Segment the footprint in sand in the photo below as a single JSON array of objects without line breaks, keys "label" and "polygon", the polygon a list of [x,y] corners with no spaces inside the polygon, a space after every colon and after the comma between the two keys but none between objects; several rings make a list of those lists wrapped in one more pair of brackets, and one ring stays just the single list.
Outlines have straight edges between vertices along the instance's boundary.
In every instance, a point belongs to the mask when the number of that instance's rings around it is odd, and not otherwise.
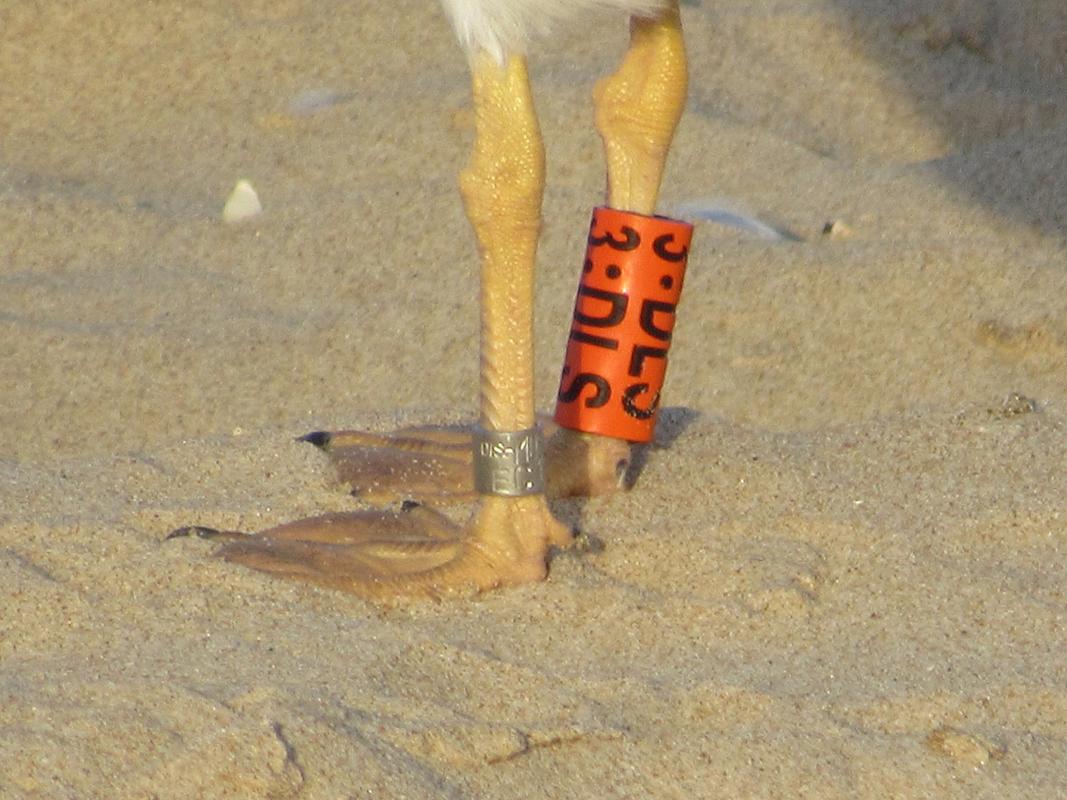
[{"label": "footprint in sand", "polygon": [[981,767],[993,760],[1002,758],[1006,752],[1006,748],[982,736],[952,727],[943,725],[935,729],[926,737],[924,744],[932,752],[971,767]]},{"label": "footprint in sand", "polygon": [[995,319],[987,319],[977,326],[976,338],[979,343],[991,349],[1001,357],[1012,361],[1024,361],[1033,368],[1043,371],[1050,371],[1061,367],[1067,358],[1067,321],[1045,318],[1021,324],[1014,324]]},{"label": "footprint in sand", "polygon": [[617,740],[623,733],[613,720],[604,718],[600,704],[589,701],[581,691],[552,675],[475,650],[438,642],[418,642],[398,659],[403,665],[406,688],[399,693],[395,687],[397,659],[384,656],[379,668],[366,668],[363,675],[379,690],[362,699],[357,716],[366,722],[368,731],[393,747],[442,771],[468,770],[517,758],[537,749],[560,747],[586,741]]},{"label": "footprint in sand", "polygon": [[[754,615],[790,616],[810,614],[817,605],[827,577],[827,560],[820,549],[796,534],[794,520],[787,525],[791,530],[777,530],[774,525],[732,525],[688,539],[674,538],[667,547],[659,538],[626,542],[625,548],[609,548],[599,561],[598,569],[614,578],[650,591],[705,601],[735,603]],[[805,529],[815,535],[823,527],[819,521],[805,521]]]},{"label": "footprint in sand", "polygon": [[906,741],[950,762],[974,769],[987,768],[997,761],[1012,757],[1019,763],[1039,763],[1043,759],[1057,762],[1067,730],[1067,694],[1053,689],[1005,685],[967,693],[945,691],[892,697],[871,704],[839,707],[831,713],[850,728],[876,736],[887,736],[896,741]]}]

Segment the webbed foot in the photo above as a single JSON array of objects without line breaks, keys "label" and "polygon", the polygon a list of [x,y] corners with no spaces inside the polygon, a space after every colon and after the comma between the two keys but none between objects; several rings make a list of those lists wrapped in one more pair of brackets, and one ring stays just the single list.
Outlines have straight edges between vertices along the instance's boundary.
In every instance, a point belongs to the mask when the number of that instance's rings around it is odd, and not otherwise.
[{"label": "webbed foot", "polygon": [[[299,438],[324,450],[329,456],[340,479],[352,488],[353,494],[372,504],[382,505],[407,500],[434,505],[445,505],[473,501],[476,497],[473,481],[471,428],[459,426],[422,426],[406,428],[384,434],[347,430],[335,432],[313,432]],[[547,495],[556,498],[611,494],[623,487],[630,462],[630,445],[622,440],[582,433],[559,427],[549,419],[541,419],[545,440]]]},{"label": "webbed foot", "polygon": [[552,516],[542,495],[514,498],[484,497],[469,523],[462,529],[441,513],[414,503],[407,503],[398,511],[364,511],[331,514],[292,522],[252,535],[193,526],[179,529],[166,538],[193,535],[227,542],[214,555],[278,577],[305,581],[382,602],[405,597],[439,598],[451,595],[466,595],[495,588],[543,580],[551,547],[571,544],[573,534]]}]

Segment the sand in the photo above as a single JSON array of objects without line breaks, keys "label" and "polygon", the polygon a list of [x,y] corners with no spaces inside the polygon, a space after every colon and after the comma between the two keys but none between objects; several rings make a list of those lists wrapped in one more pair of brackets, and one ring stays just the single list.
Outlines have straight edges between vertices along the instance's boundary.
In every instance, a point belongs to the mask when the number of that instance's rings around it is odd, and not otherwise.
[{"label": "sand", "polygon": [[[0,789],[2,798],[613,798],[1053,798],[1067,796],[1067,49],[1062,0],[767,0],[684,3],[694,82],[663,193],[663,211],[732,207],[792,234],[775,242],[715,221],[698,224],[658,438],[631,493],[556,506],[583,530],[582,547],[555,557],[547,582],[466,600],[383,609],[341,593],[283,582],[210,558],[210,542],[163,538],[182,523],[255,530],[322,511],[358,508],[317,450],[292,438],[308,430],[470,420],[476,412],[477,260],[454,186],[471,139],[467,68],[437,5],[429,0],[257,0],[169,3],[78,0],[5,4],[0,10]],[[602,201],[603,167],[587,93],[623,52],[624,20],[584,24],[537,48],[533,70],[550,160],[536,325],[538,406],[552,406],[590,207]],[[238,226],[220,221],[225,197],[242,177],[257,188],[265,213]]]}]

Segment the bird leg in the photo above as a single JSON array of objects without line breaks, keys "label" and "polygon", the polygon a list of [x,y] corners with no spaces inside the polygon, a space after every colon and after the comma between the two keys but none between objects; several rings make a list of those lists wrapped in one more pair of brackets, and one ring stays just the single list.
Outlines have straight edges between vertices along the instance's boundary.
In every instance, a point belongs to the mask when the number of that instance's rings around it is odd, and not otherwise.
[{"label": "bird leg", "polygon": [[[504,497],[493,493],[482,495],[467,526],[461,529],[437,511],[406,501],[399,511],[365,511],[326,515],[285,524],[253,536],[193,526],[173,532],[172,537],[192,534],[225,542],[218,556],[281,577],[308,581],[382,601],[401,596],[440,596],[544,579],[549,548],[570,543],[570,532],[550,514],[543,492]],[[478,241],[482,265],[481,429],[488,432],[519,433],[534,427],[532,347],[533,273],[544,181],[543,149],[523,58],[512,58],[502,66],[483,54],[472,63],[476,134],[473,156],[461,179],[461,193]],[[608,167],[608,202],[613,208],[653,214],[669,146],[683,107],[686,91],[686,66],[677,4],[659,19],[632,19],[630,48],[618,72],[598,83],[594,93],[597,126],[603,138]],[[349,432],[308,434],[304,439],[329,451],[343,479],[350,480],[368,500],[396,500],[420,496],[435,499],[476,497],[471,477],[474,464],[470,432],[459,428],[413,428],[391,434]],[[629,445],[622,440],[554,428],[549,422],[547,489],[556,496],[610,491],[617,487],[629,455]]]},{"label": "bird leg", "polygon": [[[475,142],[471,161],[461,177],[461,191],[468,216],[478,239],[481,261],[481,304],[482,312],[480,426],[488,432],[507,432],[528,430],[535,426],[533,364],[534,270],[545,178],[543,145],[530,90],[525,58],[512,56],[502,68],[486,54],[477,55],[472,65],[475,118]],[[492,585],[544,578],[548,546],[569,544],[572,534],[552,517],[543,492],[516,497],[483,495],[469,532],[482,548],[500,553],[501,575],[492,576]]]},{"label": "bird leg", "polygon": [[[630,29],[630,47],[620,67],[614,74],[599,81],[594,90],[595,121],[603,142],[607,167],[607,203],[611,208],[646,215],[654,214],[669,149],[684,109],[687,92],[687,62],[678,4],[674,2],[663,15],[653,19],[632,17]],[[629,459],[629,445],[618,439],[561,427],[548,445],[562,453],[581,453],[589,464],[624,463]]]},{"label": "bird leg", "polygon": [[[483,495],[464,531],[457,531],[441,514],[421,507],[407,507],[398,512],[371,511],[329,515],[295,522],[249,537],[192,527],[175,532],[231,540],[217,552],[221,557],[268,573],[344,589],[369,598],[386,600],[401,596],[433,596],[481,590],[544,579],[550,546],[570,543],[570,531],[552,516],[540,487],[541,476],[537,474],[513,496],[492,492]],[[533,403],[533,313],[534,265],[544,184],[544,153],[523,58],[513,57],[503,66],[484,54],[472,62],[476,134],[472,158],[460,181],[461,193],[478,241],[481,258],[481,362],[480,423],[484,438],[495,434],[528,436],[535,423]],[[543,467],[535,458],[532,474]]]},{"label": "bird leg", "polygon": [[608,205],[613,208],[648,215],[654,214],[669,149],[684,108],[688,86],[686,56],[678,5],[675,1],[667,12],[655,19],[632,17],[630,47],[619,69],[612,75],[598,82],[594,94],[596,124],[603,141],[607,163]]},{"label": "bird leg", "polygon": [[[607,200],[610,207],[653,215],[668,151],[685,103],[687,88],[686,56],[678,7],[675,2],[664,15],[654,19],[632,18],[630,47],[617,73],[600,81],[594,91],[595,119],[604,144],[607,167]],[[301,437],[328,452],[341,480],[353,487],[353,493],[372,503],[396,502],[407,499],[434,504],[464,502],[476,498],[472,481],[470,428],[423,426],[382,434],[355,431],[317,432]],[[557,427],[550,419],[542,419],[546,443],[547,494],[552,497],[587,496],[611,493],[620,487],[630,459],[630,446],[622,440]]]}]

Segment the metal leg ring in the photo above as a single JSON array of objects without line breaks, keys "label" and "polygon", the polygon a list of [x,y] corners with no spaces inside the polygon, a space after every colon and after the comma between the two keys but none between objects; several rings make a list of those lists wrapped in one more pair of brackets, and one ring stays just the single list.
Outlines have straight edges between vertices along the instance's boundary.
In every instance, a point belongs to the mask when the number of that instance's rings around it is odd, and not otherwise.
[{"label": "metal leg ring", "polygon": [[491,431],[477,428],[474,437],[474,467],[475,489],[481,494],[503,496],[523,496],[545,493],[543,435],[538,427],[517,431]]}]

